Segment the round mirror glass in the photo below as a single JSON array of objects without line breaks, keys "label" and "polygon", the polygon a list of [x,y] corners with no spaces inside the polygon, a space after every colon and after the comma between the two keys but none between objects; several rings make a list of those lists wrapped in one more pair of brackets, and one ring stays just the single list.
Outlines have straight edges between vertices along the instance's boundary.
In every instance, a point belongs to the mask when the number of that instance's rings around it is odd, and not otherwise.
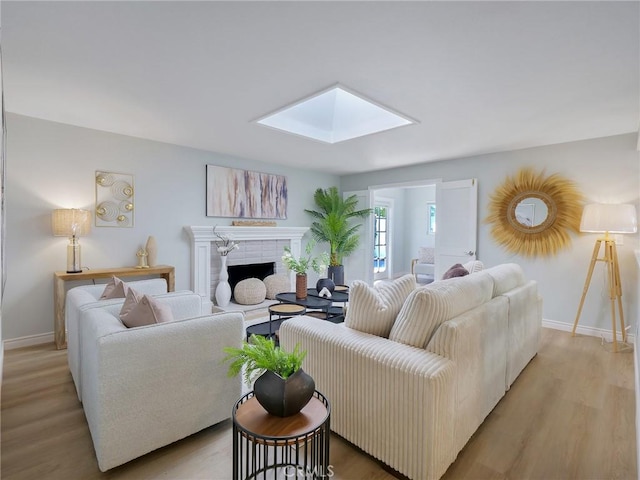
[{"label": "round mirror glass", "polygon": [[527,197],[518,202],[515,211],[516,221],[521,225],[527,227],[535,227],[544,223],[548,216],[548,209],[546,203],[539,198],[533,197]]}]

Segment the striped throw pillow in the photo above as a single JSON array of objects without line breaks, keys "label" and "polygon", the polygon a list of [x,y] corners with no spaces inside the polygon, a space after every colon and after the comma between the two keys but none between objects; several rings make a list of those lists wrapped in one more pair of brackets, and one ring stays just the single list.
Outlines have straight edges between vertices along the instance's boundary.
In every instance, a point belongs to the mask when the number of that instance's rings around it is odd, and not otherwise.
[{"label": "striped throw pillow", "polygon": [[442,323],[490,300],[493,292],[493,283],[489,275],[479,274],[435,282],[424,287],[416,289],[407,299],[398,315],[389,335],[390,340],[421,348],[425,348],[434,333]]},{"label": "striped throw pillow", "polygon": [[384,282],[372,287],[361,281],[354,281],[349,290],[349,306],[345,320],[345,325],[350,328],[386,338],[389,334],[397,316],[407,298],[416,287],[415,276],[410,274],[402,277],[392,282]]}]

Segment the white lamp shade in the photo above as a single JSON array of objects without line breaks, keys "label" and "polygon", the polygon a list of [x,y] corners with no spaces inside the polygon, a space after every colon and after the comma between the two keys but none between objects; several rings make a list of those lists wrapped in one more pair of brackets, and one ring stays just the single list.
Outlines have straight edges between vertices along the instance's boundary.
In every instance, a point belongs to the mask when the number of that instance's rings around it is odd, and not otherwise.
[{"label": "white lamp shade", "polygon": [[54,236],[63,236],[70,237],[74,236],[78,237],[87,235],[90,231],[91,225],[91,212],[87,210],[75,209],[55,209],[52,214],[52,230]]},{"label": "white lamp shade", "polygon": [[585,206],[582,215],[580,229],[581,232],[607,233],[633,233],[637,232],[637,219],[635,206],[630,204],[590,204]]}]

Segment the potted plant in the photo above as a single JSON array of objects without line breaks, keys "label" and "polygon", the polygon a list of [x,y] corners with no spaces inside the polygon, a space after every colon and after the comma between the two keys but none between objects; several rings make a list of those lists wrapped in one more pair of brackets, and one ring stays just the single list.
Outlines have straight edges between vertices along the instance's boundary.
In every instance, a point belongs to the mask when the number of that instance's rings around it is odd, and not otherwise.
[{"label": "potted plant", "polygon": [[329,261],[329,256],[325,251],[318,257],[312,257],[312,252],[316,242],[311,241],[306,244],[305,250],[306,256],[300,256],[297,260],[293,255],[289,247],[284,247],[284,253],[282,257],[282,261],[286,268],[296,273],[296,297],[302,299],[307,297],[307,272],[309,268],[313,269],[316,273],[320,273],[326,269]]},{"label": "potted plant", "polygon": [[315,219],[311,226],[311,232],[315,240],[330,243],[330,256],[328,277],[337,285],[344,284],[344,275],[343,258],[354,252],[359,244],[359,236],[356,232],[362,225],[350,223],[353,218],[365,218],[370,215],[371,209],[356,210],[358,201],[355,194],[344,199],[339,193],[337,187],[331,187],[327,189],[317,189],[314,194],[314,200],[319,210],[304,210]]},{"label": "potted plant", "polygon": [[230,377],[236,376],[244,369],[244,379],[249,386],[254,381],[254,394],[257,400],[267,412],[273,415],[284,417],[296,414],[309,402],[315,390],[315,381],[300,368],[306,355],[306,351],[300,351],[298,344],[292,352],[287,352],[275,345],[274,340],[258,335],[252,335],[249,342],[243,342],[242,348],[232,347],[225,347],[224,351],[227,355],[222,361],[231,361],[228,373]]}]

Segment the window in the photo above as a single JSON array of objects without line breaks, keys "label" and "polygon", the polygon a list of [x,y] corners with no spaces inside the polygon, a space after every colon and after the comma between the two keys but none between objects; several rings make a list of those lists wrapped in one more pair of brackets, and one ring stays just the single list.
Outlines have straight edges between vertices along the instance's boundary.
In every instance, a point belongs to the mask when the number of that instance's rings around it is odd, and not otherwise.
[{"label": "window", "polygon": [[374,206],[374,274],[379,274],[385,272],[387,268],[388,227],[388,210],[385,206]]},{"label": "window", "polygon": [[427,206],[428,211],[427,234],[430,235],[434,235],[436,232],[436,207],[435,203],[428,203]]}]

